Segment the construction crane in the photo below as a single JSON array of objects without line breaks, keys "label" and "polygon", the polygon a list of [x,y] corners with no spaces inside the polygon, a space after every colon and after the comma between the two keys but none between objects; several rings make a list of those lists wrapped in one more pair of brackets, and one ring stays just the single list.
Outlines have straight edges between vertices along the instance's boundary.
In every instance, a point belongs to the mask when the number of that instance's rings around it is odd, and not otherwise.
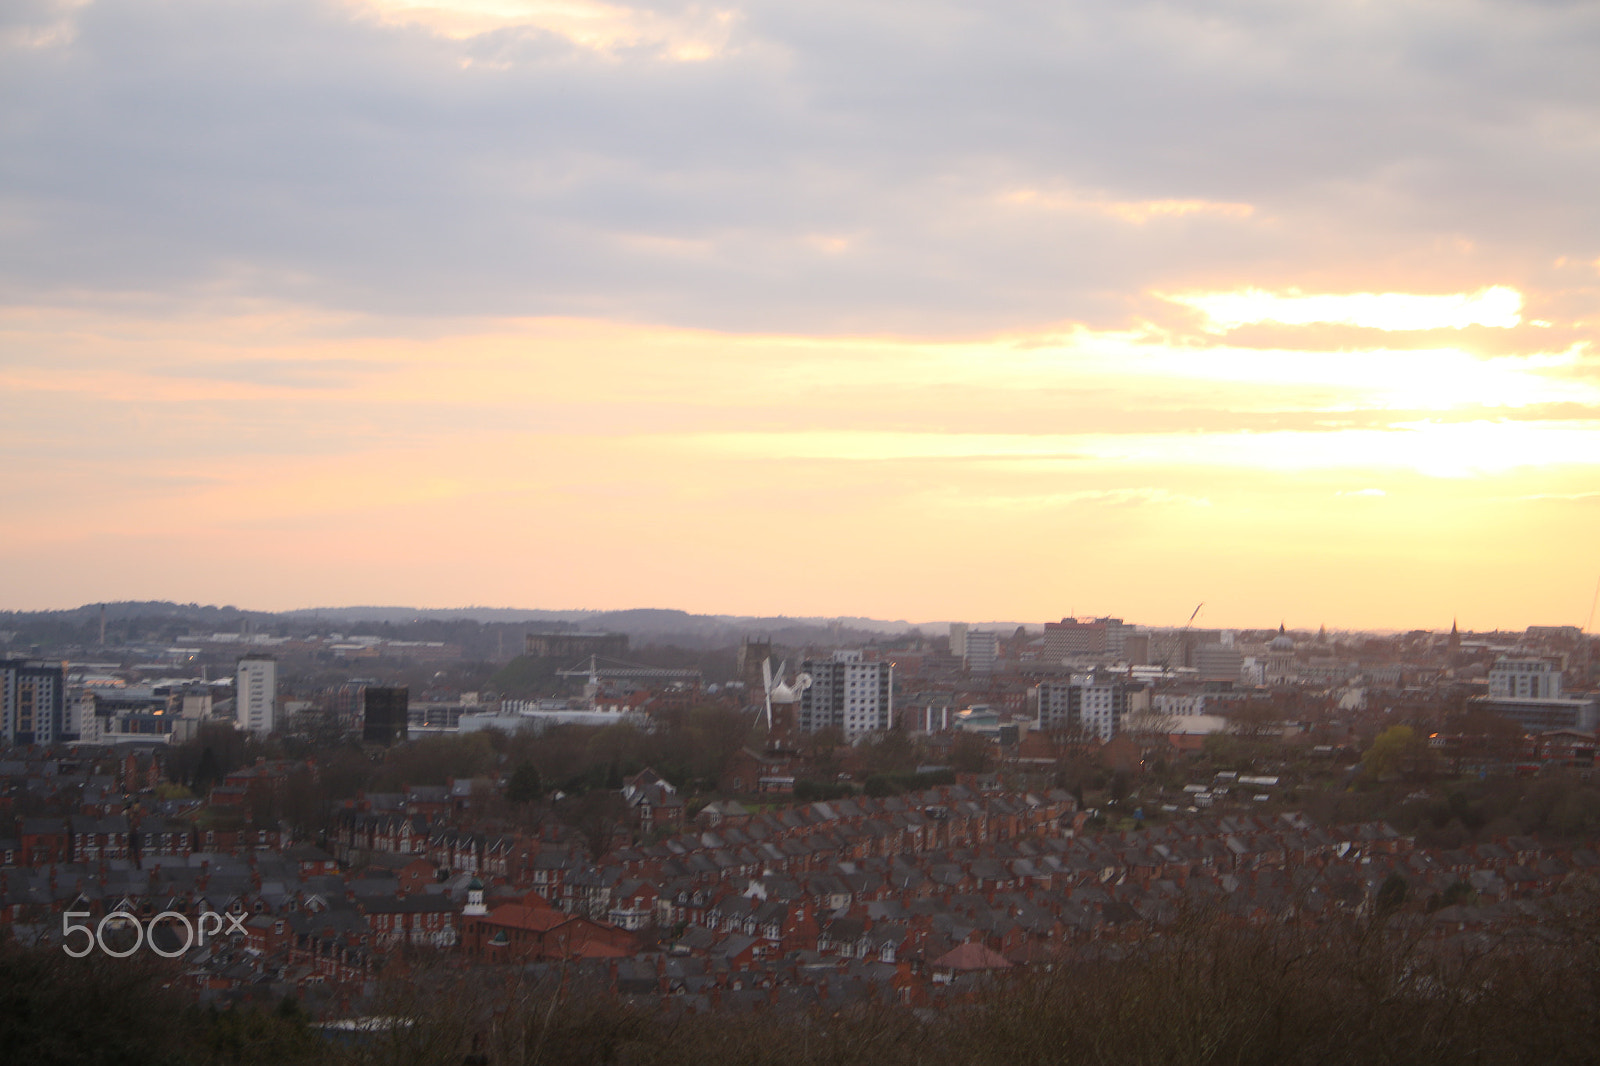
[{"label": "construction crane", "polygon": [[602,681],[628,682],[639,685],[658,684],[685,684],[698,687],[702,678],[699,669],[677,669],[652,667],[591,655],[587,664],[556,671],[557,676],[568,678],[582,678],[586,680],[584,698],[593,705],[601,689]]},{"label": "construction crane", "polygon": [[701,670],[694,669],[659,668],[591,655],[587,664],[556,671],[558,676],[572,678],[585,678],[591,684],[597,684],[603,680],[664,681],[698,682],[701,678]]},{"label": "construction crane", "polygon": [[[1203,600],[1194,608],[1179,635],[1179,647],[1186,662],[1187,656],[1187,637],[1193,622],[1205,604]],[[1164,672],[1171,670],[1171,657],[1170,651],[1161,664]]]}]

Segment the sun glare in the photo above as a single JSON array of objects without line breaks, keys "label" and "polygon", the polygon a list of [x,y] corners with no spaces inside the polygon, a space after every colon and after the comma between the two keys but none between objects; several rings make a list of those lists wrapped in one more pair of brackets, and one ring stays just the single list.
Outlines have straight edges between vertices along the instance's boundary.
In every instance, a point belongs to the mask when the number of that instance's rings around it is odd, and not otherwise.
[{"label": "sun glare", "polygon": [[1313,432],[1295,431],[1193,433],[975,434],[851,431],[748,433],[700,433],[650,438],[652,450],[684,449],[750,460],[792,460],[872,462],[940,461],[1100,464],[1104,463],[1294,471],[1342,469],[1361,470],[1407,470],[1433,477],[1460,478],[1526,468],[1600,463],[1600,435],[1594,422],[1523,422],[1478,420],[1454,423],[1426,421],[1398,423],[1386,428]]},{"label": "sun glare", "polygon": [[1396,331],[1460,328],[1476,325],[1498,328],[1513,328],[1520,324],[1523,299],[1517,290],[1504,286],[1493,286],[1470,293],[1422,295],[1408,293],[1278,294],[1254,288],[1233,292],[1170,295],[1163,298],[1197,309],[1207,317],[1209,330],[1226,331],[1244,325],[1272,322],[1289,325],[1336,324]]},{"label": "sun glare", "polygon": [[445,38],[463,39],[502,29],[529,28],[555,34],[582,48],[605,54],[641,46],[659,46],[661,56],[681,62],[701,62],[718,56],[726,46],[733,13],[692,8],[680,15],[669,15],[591,0],[355,0],[358,6],[371,10],[385,23],[421,26]]},{"label": "sun glare", "polygon": [[1329,389],[1335,403],[1409,410],[1445,410],[1467,406],[1514,408],[1546,403],[1600,404],[1600,390],[1584,381],[1565,379],[1548,372],[1574,366],[1581,358],[1581,346],[1563,353],[1485,358],[1454,348],[1409,350],[1323,351],[1260,350],[1228,347],[1195,350],[1173,349],[1149,344],[1128,348],[1121,369],[1167,378],[1190,378],[1270,388]]}]

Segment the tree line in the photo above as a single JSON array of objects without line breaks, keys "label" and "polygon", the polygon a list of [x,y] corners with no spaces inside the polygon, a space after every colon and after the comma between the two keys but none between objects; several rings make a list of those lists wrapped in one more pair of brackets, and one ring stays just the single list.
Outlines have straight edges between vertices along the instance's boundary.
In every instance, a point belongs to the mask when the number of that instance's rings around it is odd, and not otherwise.
[{"label": "tree line", "polygon": [[316,1029],[293,998],[248,1000],[228,1009],[196,1008],[173,988],[171,974],[149,961],[70,960],[56,951],[0,943],[0,1043],[11,1061],[35,1063],[312,1064],[479,1064],[483,1066],[918,1066],[932,1061],[997,1066],[1116,1066],[1120,1064],[1346,1064],[1574,1063],[1591,1061],[1600,1025],[1600,928],[1593,885],[1574,885],[1553,901],[1536,933],[1453,942],[1430,939],[1425,921],[1382,902],[1331,927],[1245,926],[1211,912],[1193,911],[1160,935],[1083,950],[1074,957],[1012,976],[957,979],[940,1011],[920,1011],[888,994],[849,1002],[690,1013],[653,995],[631,1002],[609,993],[578,969],[467,970],[443,959],[413,963],[388,974],[363,1010],[385,1023],[337,1037]]}]

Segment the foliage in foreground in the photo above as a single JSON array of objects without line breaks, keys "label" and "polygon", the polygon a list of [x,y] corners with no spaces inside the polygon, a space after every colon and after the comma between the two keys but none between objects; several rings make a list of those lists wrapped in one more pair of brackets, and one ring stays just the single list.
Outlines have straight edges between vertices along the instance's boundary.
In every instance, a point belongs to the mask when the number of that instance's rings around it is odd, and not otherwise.
[{"label": "foliage in foreground", "polygon": [[524,1066],[906,1066],[934,1062],[998,1066],[1085,1064],[1503,1063],[1592,1061],[1600,1032],[1600,928],[1592,907],[1575,905],[1517,936],[1449,943],[1419,938],[1403,916],[1353,920],[1341,929],[1244,928],[1216,918],[1190,917],[1162,937],[987,985],[934,1011],[871,1003],[802,1013],[692,1014],[577,994],[571,981],[452,971],[417,977],[388,991],[372,1012],[401,1022],[340,1043],[320,1038],[293,1009],[214,1011],[182,1006],[154,971],[90,966],[0,945],[0,1044],[29,1062],[429,1064],[475,1062]]}]

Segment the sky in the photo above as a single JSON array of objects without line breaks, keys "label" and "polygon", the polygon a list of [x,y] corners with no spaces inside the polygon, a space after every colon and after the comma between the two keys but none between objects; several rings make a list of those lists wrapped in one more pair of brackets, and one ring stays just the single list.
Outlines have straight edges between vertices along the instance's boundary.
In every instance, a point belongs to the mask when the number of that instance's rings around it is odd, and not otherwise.
[{"label": "sky", "polygon": [[0,20],[0,610],[150,598],[272,609],[350,604],[591,608],[984,621],[1112,614],[1146,625],[1182,625],[1199,602],[1210,626],[1486,629],[1590,622],[1600,554],[1600,5],[1556,1],[1142,3],[1138,0],[654,3],[575,0],[8,0]]}]

